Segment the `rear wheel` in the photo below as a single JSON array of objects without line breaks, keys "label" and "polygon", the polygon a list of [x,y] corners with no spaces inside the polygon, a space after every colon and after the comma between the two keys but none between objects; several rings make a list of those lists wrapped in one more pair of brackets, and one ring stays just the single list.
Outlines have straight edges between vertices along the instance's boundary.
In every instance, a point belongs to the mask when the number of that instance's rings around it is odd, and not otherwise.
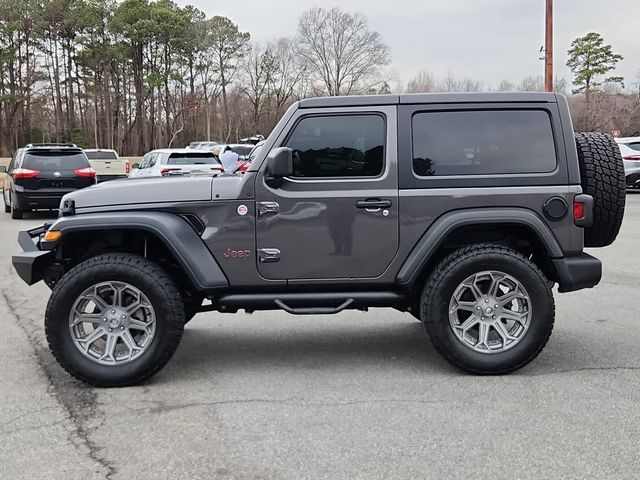
[{"label": "rear wheel", "polygon": [[448,361],[455,366],[475,374],[502,374],[511,372],[525,366],[539,354],[547,343],[554,324],[554,301],[546,277],[531,261],[516,251],[500,246],[475,245],[463,248],[456,251],[441,261],[426,284],[421,297],[421,314],[426,331],[437,351]]},{"label": "rear wheel", "polygon": [[13,198],[10,197],[10,206],[11,218],[14,219],[22,219],[23,217],[23,211],[19,209],[16,208],[14,203]]},{"label": "rear wheel", "polygon": [[130,254],[106,254],[88,260],[71,269],[55,287],[47,307],[45,325],[48,343],[55,358],[71,375],[87,383],[101,387],[123,386],[136,384],[154,375],[169,361],[181,339],[184,323],[184,310],[179,291],[165,271],[149,260]]}]

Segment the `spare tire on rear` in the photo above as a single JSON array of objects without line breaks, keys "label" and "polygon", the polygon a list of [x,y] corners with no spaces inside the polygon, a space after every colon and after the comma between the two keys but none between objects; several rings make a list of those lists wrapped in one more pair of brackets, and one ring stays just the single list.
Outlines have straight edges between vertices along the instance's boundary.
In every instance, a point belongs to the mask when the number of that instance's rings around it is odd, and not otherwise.
[{"label": "spare tire on rear", "polygon": [[584,243],[586,247],[603,247],[609,245],[617,238],[622,222],[625,205],[626,183],[623,163],[619,147],[611,136],[603,133],[588,132],[575,134],[583,193],[590,195],[594,198],[593,215],[593,225],[585,229],[584,236]]}]

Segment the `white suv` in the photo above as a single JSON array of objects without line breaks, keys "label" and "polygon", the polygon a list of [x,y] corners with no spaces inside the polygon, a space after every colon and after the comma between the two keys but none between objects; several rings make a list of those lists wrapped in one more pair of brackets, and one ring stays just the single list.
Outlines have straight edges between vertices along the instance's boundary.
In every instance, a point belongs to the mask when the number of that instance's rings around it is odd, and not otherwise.
[{"label": "white suv", "polygon": [[627,188],[640,188],[640,137],[623,137],[615,139],[620,148],[624,165]]},{"label": "white suv", "polygon": [[156,177],[180,175],[209,175],[223,172],[223,168],[220,162],[211,151],[195,149],[156,149],[144,155],[140,164],[134,164],[130,177]]}]

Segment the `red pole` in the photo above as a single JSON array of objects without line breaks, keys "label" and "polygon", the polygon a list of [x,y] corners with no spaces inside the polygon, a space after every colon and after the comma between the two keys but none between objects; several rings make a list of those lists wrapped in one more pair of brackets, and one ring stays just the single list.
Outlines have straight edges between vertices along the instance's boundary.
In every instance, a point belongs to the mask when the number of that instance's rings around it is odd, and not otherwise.
[{"label": "red pole", "polygon": [[553,92],[553,0],[546,0],[546,11],[545,34],[545,92]]}]

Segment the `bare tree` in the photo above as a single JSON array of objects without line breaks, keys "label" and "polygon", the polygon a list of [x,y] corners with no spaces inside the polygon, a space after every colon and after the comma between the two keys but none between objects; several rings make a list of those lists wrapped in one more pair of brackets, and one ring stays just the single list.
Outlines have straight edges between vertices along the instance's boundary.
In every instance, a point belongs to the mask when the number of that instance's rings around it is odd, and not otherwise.
[{"label": "bare tree", "polygon": [[426,70],[422,70],[407,84],[406,93],[425,93],[434,92],[436,89],[436,80],[432,73]]},{"label": "bare tree", "polygon": [[497,86],[495,90],[499,92],[511,92],[516,90],[516,86],[511,82],[508,80],[502,80]]},{"label": "bare tree", "polygon": [[294,95],[298,87],[306,75],[306,65],[296,54],[293,41],[288,38],[280,38],[270,46],[270,50],[274,58],[277,69],[276,74],[272,76],[270,89],[274,98],[276,117],[279,117],[284,107]]},{"label": "bare tree", "polygon": [[336,8],[329,9],[314,8],[302,14],[298,27],[299,54],[307,64],[310,72],[318,77],[328,95],[345,95],[366,91],[379,84],[379,79],[375,78],[379,68],[389,63],[388,48],[378,33],[369,30],[367,19],[359,13],[351,14]]},{"label": "bare tree", "polygon": [[[544,91],[544,80],[541,75],[535,76],[533,75],[529,75],[522,80],[518,85],[518,90],[527,92],[530,91],[537,91],[541,92]],[[565,93],[567,84],[565,79],[561,77],[556,76],[554,79],[554,83],[553,88],[554,92]]]},{"label": "bare tree", "polygon": [[253,131],[257,132],[259,120],[264,99],[267,95],[269,86],[277,70],[277,64],[274,57],[269,48],[265,48],[255,43],[249,47],[242,66],[243,73],[245,80],[245,85],[242,91],[247,97],[252,106],[253,127]]},{"label": "bare tree", "polygon": [[449,70],[446,77],[440,81],[437,82],[437,91],[444,92],[478,92],[483,90],[482,82],[465,77],[461,79],[457,79],[453,74],[451,70]]}]

